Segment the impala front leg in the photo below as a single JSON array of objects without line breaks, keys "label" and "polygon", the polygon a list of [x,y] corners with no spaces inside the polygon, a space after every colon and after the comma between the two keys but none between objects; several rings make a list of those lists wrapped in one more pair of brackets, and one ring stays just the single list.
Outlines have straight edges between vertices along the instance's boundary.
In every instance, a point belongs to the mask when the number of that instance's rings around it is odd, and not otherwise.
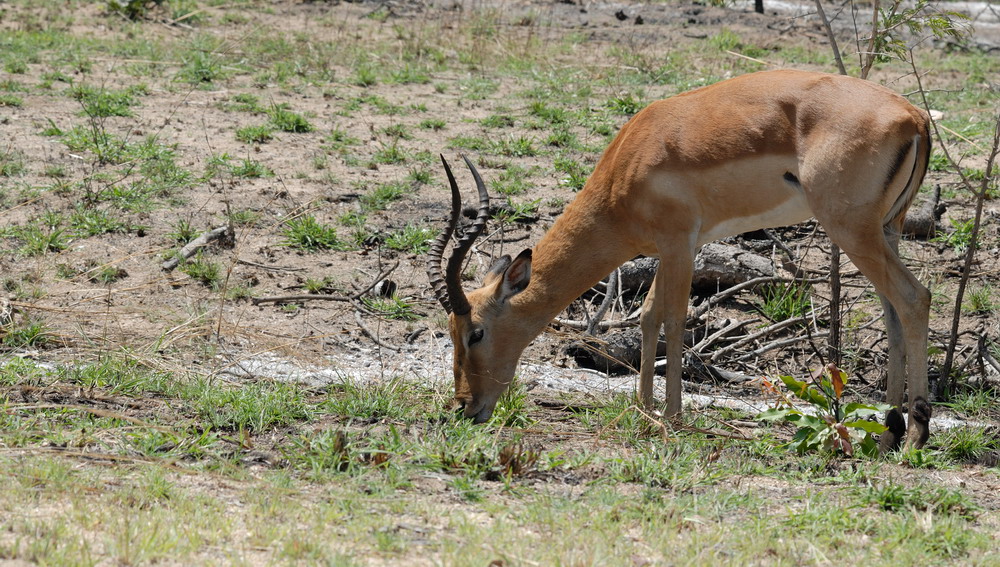
[{"label": "impala front leg", "polygon": [[644,406],[651,407],[653,403],[653,380],[657,345],[661,326],[663,326],[666,346],[666,395],[665,414],[670,417],[681,412],[683,337],[686,320],[688,300],[693,272],[693,252],[685,251],[661,254],[660,264],[650,290],[644,303],[641,324],[643,338],[640,377],[640,399]]}]

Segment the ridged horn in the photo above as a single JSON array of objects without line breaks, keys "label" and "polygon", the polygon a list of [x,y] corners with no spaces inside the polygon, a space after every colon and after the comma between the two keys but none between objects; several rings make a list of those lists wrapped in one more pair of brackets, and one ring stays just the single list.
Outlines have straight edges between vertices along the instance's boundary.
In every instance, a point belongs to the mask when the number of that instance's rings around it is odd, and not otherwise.
[{"label": "ridged horn", "polygon": [[432,289],[446,312],[451,313],[452,309],[449,299],[444,276],[441,265],[444,251],[455,230],[461,212],[462,204],[460,192],[450,167],[443,154],[440,155],[450,184],[452,196],[452,208],[449,220],[444,231],[437,236],[430,248],[426,265],[426,269]]},{"label": "ridged horn", "polygon": [[472,310],[461,284],[461,270],[466,256],[476,239],[482,232],[489,217],[489,196],[481,176],[469,158],[463,154],[462,157],[474,177],[480,201],[476,219],[457,242],[448,260],[446,269],[442,275],[440,268],[444,250],[455,230],[461,211],[461,198],[457,183],[446,159],[441,156],[452,192],[452,213],[446,229],[440,234],[431,246],[427,266],[427,270],[431,285],[445,310],[460,315],[465,315]]}]

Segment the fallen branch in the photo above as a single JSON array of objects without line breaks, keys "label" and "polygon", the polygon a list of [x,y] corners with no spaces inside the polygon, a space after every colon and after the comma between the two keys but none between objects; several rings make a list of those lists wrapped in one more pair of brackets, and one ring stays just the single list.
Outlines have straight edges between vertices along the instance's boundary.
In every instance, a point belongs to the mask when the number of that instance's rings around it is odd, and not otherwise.
[{"label": "fallen branch", "polygon": [[596,333],[597,326],[599,325],[610,306],[616,299],[619,287],[619,270],[617,269],[610,274],[606,288],[604,299],[588,325],[586,330],[587,334],[592,335]]},{"label": "fallen branch", "polygon": [[299,302],[312,300],[350,302],[356,302],[363,296],[374,288],[380,282],[390,275],[399,266],[399,261],[396,261],[391,267],[385,270],[375,277],[373,282],[365,288],[351,296],[319,294],[303,294],[280,296],[275,296],[256,298],[252,298],[252,305],[256,305],[267,303]]},{"label": "fallen branch", "polygon": [[[735,342],[712,353],[710,359],[713,363],[718,360],[723,356],[728,354],[744,346],[749,343],[779,330],[798,324],[808,324],[812,319],[814,315],[814,311],[805,315],[798,317],[786,319],[773,324],[758,331],[745,336]],[[804,339],[801,337],[795,337],[796,341]],[[746,355],[739,357],[738,361],[744,359]]]},{"label": "fallen branch", "polygon": [[748,320],[736,321],[731,323],[713,334],[706,337],[693,346],[691,350],[696,353],[701,353],[707,348],[724,336],[756,321],[752,319],[746,319]]},{"label": "fallen branch", "polygon": [[171,258],[163,262],[162,267],[163,270],[169,272],[198,252],[199,250],[213,241],[223,239],[224,237],[230,241],[235,237],[233,229],[230,225],[225,225],[211,230],[203,234],[190,242],[183,247]]}]

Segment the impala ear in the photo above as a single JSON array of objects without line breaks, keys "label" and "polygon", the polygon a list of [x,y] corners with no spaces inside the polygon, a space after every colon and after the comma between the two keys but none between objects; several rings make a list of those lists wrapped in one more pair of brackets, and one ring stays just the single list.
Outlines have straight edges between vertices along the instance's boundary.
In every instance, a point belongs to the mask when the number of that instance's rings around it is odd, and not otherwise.
[{"label": "impala ear", "polygon": [[531,249],[526,249],[519,254],[516,258],[508,264],[503,272],[502,278],[497,290],[497,299],[501,302],[506,301],[524,290],[529,285],[531,270],[531,259],[532,253]]}]

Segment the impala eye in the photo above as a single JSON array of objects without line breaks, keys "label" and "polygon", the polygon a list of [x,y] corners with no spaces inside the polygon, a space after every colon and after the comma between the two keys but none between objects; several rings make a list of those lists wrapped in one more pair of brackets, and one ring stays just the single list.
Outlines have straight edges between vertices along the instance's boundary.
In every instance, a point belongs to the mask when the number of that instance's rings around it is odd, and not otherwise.
[{"label": "impala eye", "polygon": [[473,331],[469,336],[468,345],[471,346],[479,342],[483,339],[484,335],[484,331],[482,328],[478,328],[473,330]]}]

